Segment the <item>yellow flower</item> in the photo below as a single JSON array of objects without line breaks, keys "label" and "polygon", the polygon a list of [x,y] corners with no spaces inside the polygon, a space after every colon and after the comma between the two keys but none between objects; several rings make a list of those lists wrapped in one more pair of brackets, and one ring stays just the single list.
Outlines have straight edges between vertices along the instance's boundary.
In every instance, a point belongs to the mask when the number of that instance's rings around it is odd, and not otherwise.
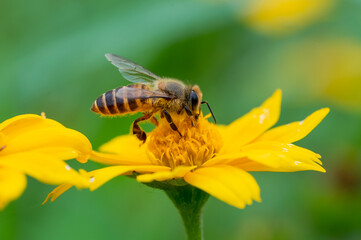
[{"label": "yellow flower", "polygon": [[[305,90],[300,92],[307,92],[309,99],[313,98],[326,100],[341,106],[344,109],[360,112],[361,108],[361,97],[360,93],[361,85],[361,69],[360,65],[361,59],[361,42],[355,39],[342,37],[333,37],[328,36],[327,38],[323,37],[317,37],[294,43],[288,46],[283,50],[284,54],[278,54],[278,61],[273,69],[282,69],[282,73],[276,72],[281,85],[285,86],[294,91],[296,96],[300,88]],[[289,81],[290,75],[295,80]],[[301,95],[297,97],[304,97],[304,94]]]},{"label": "yellow flower", "polygon": [[[136,179],[140,182],[147,183],[154,181],[163,181],[168,184],[183,186],[189,184],[198,188],[231,205],[240,208],[244,208],[246,204],[251,204],[253,200],[260,201],[260,190],[255,180],[248,172],[253,171],[268,171],[289,172],[307,170],[325,171],[321,166],[320,155],[306,149],[297,146],[292,143],[303,138],[316,127],[330,110],[326,108],[316,111],[304,120],[267,130],[277,122],[280,114],[281,91],[279,90],[259,107],[227,126],[217,125],[208,122],[206,118],[201,116],[197,123],[192,123],[188,117],[174,116],[174,121],[183,137],[171,129],[168,122],[160,118],[160,125],[148,134],[146,144],[141,144],[139,140],[132,135],[120,136],[103,145],[100,149],[103,152],[93,152],[91,159],[97,162],[116,166],[107,167],[83,174],[91,177],[90,190],[94,190],[118,175],[136,175]],[[72,186],[68,184],[59,186],[47,197],[53,197],[52,201]]]},{"label": "yellow flower", "polygon": [[334,0],[249,0],[245,5],[244,16],[242,16],[249,25],[261,33],[272,34],[281,34],[295,31],[307,25],[311,22],[324,15],[330,10],[333,5]]},{"label": "yellow flower", "polygon": [[81,188],[88,187],[88,180],[79,174],[62,160],[77,158],[80,162],[85,162],[88,158],[92,151],[91,144],[85,136],[76,131],[66,128],[62,125],[54,120],[46,119],[42,116],[28,114],[17,116],[0,123],[0,210],[4,208],[9,202],[19,197],[26,187],[26,174],[44,183],[56,185],[64,183],[68,183]]}]

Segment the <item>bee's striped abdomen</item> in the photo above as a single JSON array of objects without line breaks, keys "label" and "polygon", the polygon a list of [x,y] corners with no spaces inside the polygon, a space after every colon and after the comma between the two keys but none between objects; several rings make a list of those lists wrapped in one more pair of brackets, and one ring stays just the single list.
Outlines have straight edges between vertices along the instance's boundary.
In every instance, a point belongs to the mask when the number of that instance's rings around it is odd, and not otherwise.
[{"label": "bee's striped abdomen", "polygon": [[107,92],[103,94],[99,97],[97,98],[92,107],[91,110],[97,113],[105,115],[111,115],[118,114],[120,113],[117,107],[116,102],[115,95],[115,91],[114,89],[112,90]]},{"label": "bee's striped abdomen", "polygon": [[101,95],[94,103],[91,110],[97,113],[104,115],[114,115],[146,111],[152,108],[152,103],[150,98],[140,91],[134,89],[148,89],[148,86],[141,84],[133,84],[126,87],[122,87],[115,89],[109,91]]},{"label": "bee's striped abdomen", "polygon": [[105,95],[105,99],[106,105],[108,109],[111,114],[118,114],[119,112],[118,108],[117,107],[115,94],[115,90],[111,90],[102,95]]},{"label": "bee's striped abdomen", "polygon": [[[124,91],[124,101],[127,100],[127,106],[126,106],[129,110],[129,112],[139,112],[146,111],[152,108],[152,103],[150,98],[143,93],[145,92],[139,91],[135,91],[129,92],[131,91]],[[127,87],[139,89],[143,89],[147,90],[150,88],[146,85],[140,84],[131,84],[133,85],[128,85]]]}]

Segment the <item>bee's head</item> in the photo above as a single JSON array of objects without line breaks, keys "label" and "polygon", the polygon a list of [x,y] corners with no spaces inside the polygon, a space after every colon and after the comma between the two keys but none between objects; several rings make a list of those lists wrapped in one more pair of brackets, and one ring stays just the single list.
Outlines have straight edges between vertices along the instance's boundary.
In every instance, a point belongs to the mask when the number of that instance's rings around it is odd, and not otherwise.
[{"label": "bee's head", "polygon": [[191,91],[189,97],[189,101],[188,106],[192,113],[195,117],[197,119],[200,113],[200,107],[202,99],[202,93],[198,85],[194,85],[193,87],[192,85]]},{"label": "bee's head", "polygon": [[211,108],[210,107],[207,101],[202,101],[202,93],[200,90],[199,86],[196,85],[192,87],[190,92],[189,95],[188,106],[188,110],[186,109],[187,114],[190,116],[195,116],[193,117],[197,120],[199,118],[200,112],[200,108],[201,104],[207,104],[208,107],[210,112],[211,113],[215,123],[216,123],[216,119]]}]

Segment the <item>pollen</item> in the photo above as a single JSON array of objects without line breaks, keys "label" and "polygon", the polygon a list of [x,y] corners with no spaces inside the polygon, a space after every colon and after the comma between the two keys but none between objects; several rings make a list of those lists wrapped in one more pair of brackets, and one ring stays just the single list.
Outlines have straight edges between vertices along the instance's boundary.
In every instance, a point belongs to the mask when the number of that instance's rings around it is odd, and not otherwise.
[{"label": "pollen", "polygon": [[173,122],[177,127],[182,136],[176,131],[172,130],[169,123],[163,118],[160,119],[159,126],[154,129],[148,136],[147,145],[147,152],[154,165],[155,164],[171,167],[173,169],[179,166],[200,166],[205,162],[214,157],[219,152],[223,145],[222,138],[215,125],[211,123],[201,115],[197,121],[193,120],[187,116],[173,116]]}]

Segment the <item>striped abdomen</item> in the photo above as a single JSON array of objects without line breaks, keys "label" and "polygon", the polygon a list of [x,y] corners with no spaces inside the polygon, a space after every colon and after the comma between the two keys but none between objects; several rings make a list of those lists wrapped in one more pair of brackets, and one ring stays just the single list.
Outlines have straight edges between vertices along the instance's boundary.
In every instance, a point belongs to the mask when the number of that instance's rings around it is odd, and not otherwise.
[{"label": "striped abdomen", "polygon": [[147,111],[152,109],[152,99],[147,95],[145,91],[149,90],[147,85],[140,84],[133,84],[131,85],[111,90],[101,95],[94,103],[91,109],[94,112],[104,115],[114,115],[130,113],[141,112]]}]

